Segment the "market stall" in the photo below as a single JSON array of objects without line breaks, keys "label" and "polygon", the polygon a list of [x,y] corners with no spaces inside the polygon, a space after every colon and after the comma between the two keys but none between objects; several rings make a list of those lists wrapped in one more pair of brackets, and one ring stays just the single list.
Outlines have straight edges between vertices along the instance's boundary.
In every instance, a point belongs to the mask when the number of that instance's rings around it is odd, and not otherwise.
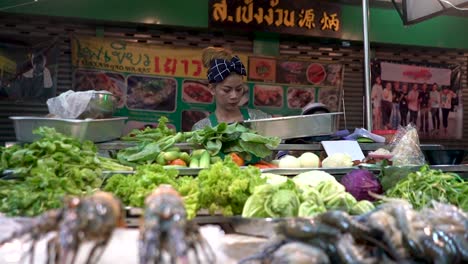
[{"label": "market stall", "polygon": [[[98,195],[79,198],[85,207],[62,204],[61,199],[67,195],[92,194],[97,188],[112,194],[122,203],[121,213],[128,229],[116,230],[102,261],[110,261],[109,253],[120,249],[119,240],[133,241],[135,250],[137,245],[136,230],[130,230],[139,226],[142,232],[151,232],[141,225],[144,215],[155,213],[154,217],[162,217],[157,209],[167,203],[148,208],[150,200],[167,202],[169,213],[190,221],[181,223],[182,227],[189,223],[200,225],[203,237],[216,253],[216,258],[237,261],[246,257],[246,248],[257,248],[250,253],[254,255],[283,236],[299,242],[301,236],[319,236],[319,233],[296,233],[292,230],[311,223],[303,221],[308,217],[313,217],[320,223],[333,226],[340,221],[368,221],[367,227],[379,223],[368,215],[378,215],[385,208],[395,208],[394,217],[400,217],[397,210],[405,210],[409,222],[432,214],[429,208],[440,206],[453,218],[452,210],[459,210],[444,203],[453,204],[466,211],[466,165],[424,166],[425,159],[414,128],[402,129],[400,141],[395,143],[383,154],[371,146],[366,158],[357,162],[346,152],[327,155],[325,142],[309,144],[280,144],[281,138],[263,135],[240,124],[223,124],[191,132],[178,132],[168,127],[166,118],[160,118],[158,127],[132,131],[119,141],[95,144],[89,141],[57,133],[55,129],[41,126],[34,132],[40,137],[31,143],[20,142],[2,150],[2,212],[14,216],[32,216],[50,212],[38,218],[1,218],[13,223],[5,241],[33,232],[33,240],[61,227],[60,223],[68,220],[55,215],[54,208],[65,207],[64,214],[80,214],[80,210],[96,205],[113,207],[109,200]],[[418,258],[429,261],[411,249],[389,241],[387,245],[373,244],[372,239],[362,244],[362,238],[352,230],[339,227],[333,231],[348,235],[350,240],[342,241],[348,250],[369,243],[377,249],[384,250],[385,259]],[[260,259],[271,254],[280,260],[289,246],[307,255],[308,250],[316,250],[319,258],[346,262],[339,248],[336,255],[324,245],[312,243],[311,247],[292,244],[277,252],[265,252]],[[454,232],[449,235],[456,248],[452,255],[443,253],[439,258],[464,260],[464,236]],[[98,242],[87,233],[92,231],[85,224],[82,229],[75,231],[64,228],[63,232],[82,234],[83,238],[76,241],[77,245],[88,240]],[[4,248],[12,259],[27,245],[11,243]],[[96,211],[96,216],[116,222],[118,215],[101,215]],[[381,258],[370,251],[354,258]],[[44,225],[46,219],[56,223],[38,230],[27,228]],[[425,223],[437,229],[444,219]],[[187,237],[180,241],[190,241],[190,234],[196,230],[188,229]],[[42,241],[36,249],[38,259],[45,258],[39,251]],[[141,250],[128,252],[126,258],[137,255]],[[400,252],[387,251],[389,246],[399,247]],[[279,150],[290,151],[286,156],[278,157]],[[277,228],[282,225],[291,230],[286,233]],[[210,256],[200,251],[201,257],[214,261]],[[103,229],[99,232],[104,242],[111,238],[104,236]],[[111,150],[109,157],[98,154]],[[387,166],[385,162],[393,162],[399,166]],[[421,241],[430,238],[419,233]],[[80,258],[86,258],[88,254],[81,251]],[[440,146],[425,146],[429,151]],[[386,149],[386,143],[374,145]],[[404,199],[397,203],[386,199]],[[333,212],[341,212],[342,216],[332,216]],[[163,191],[169,184],[173,191]],[[426,187],[429,181],[433,182],[433,187]],[[170,232],[162,226],[160,232]],[[214,239],[221,243],[213,247]],[[426,216],[419,216],[419,209]],[[79,218],[73,221],[89,221]],[[214,231],[212,225],[220,227]],[[466,217],[460,210],[460,217]]]},{"label": "market stall", "polygon": [[[344,102],[344,64],[239,52],[239,57],[247,63],[247,88],[239,106],[267,110],[274,117],[213,125],[191,131],[192,125],[215,110],[214,97],[204,78],[208,73],[201,67],[200,50],[144,45],[108,38],[73,35],[70,40],[74,89],[49,99],[47,116],[11,116],[17,138],[0,149],[0,262],[18,262],[32,260],[39,264],[53,257],[59,261],[110,263],[154,263],[162,260],[186,263],[278,263],[371,263],[417,261],[424,263],[468,263],[468,215],[468,166],[463,163],[466,151],[446,149],[445,144],[420,144],[418,129],[413,125],[399,126],[398,131],[386,131],[386,137],[372,133],[370,90],[369,39],[367,35],[367,1],[363,1],[366,87],[365,109],[368,129],[349,127]],[[286,6],[285,2],[262,3],[264,10],[275,8],[286,16],[276,27],[332,37],[340,35],[339,22],[341,9],[332,4],[314,5],[323,14],[320,31],[301,19],[303,26],[288,29],[287,13],[302,6]],[[235,27],[251,23],[246,12],[253,2],[236,1],[236,18],[229,18],[225,1],[210,1],[210,26]],[[264,27],[269,20],[256,17],[258,28]],[[319,106],[318,112],[310,111],[309,105]],[[326,13],[336,12],[337,18]]]}]

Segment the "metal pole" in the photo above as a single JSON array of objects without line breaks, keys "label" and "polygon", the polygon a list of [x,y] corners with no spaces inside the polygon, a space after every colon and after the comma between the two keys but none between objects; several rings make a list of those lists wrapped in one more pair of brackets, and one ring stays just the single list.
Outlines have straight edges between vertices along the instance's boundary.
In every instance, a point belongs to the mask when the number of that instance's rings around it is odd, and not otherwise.
[{"label": "metal pole", "polygon": [[365,89],[365,105],[367,130],[370,131],[372,130],[372,120],[371,97],[371,91],[370,56],[370,46],[368,34],[368,30],[369,10],[368,0],[362,0],[363,24],[363,30],[364,52],[364,67]]}]

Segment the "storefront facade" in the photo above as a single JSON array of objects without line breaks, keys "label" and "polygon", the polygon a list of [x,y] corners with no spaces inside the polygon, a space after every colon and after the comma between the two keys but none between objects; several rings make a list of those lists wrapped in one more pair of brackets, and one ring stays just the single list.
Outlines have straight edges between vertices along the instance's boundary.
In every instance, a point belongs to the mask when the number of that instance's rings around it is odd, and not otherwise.
[{"label": "storefront facade", "polygon": [[[106,1],[82,1],[70,3],[56,0],[50,0],[26,6],[5,10],[0,20],[1,35],[18,39],[58,37],[60,41],[60,46],[57,77],[57,91],[62,92],[71,88],[72,76],[70,34],[129,40],[135,42],[147,43],[169,47],[203,47],[214,45],[231,47],[238,52],[326,62],[336,62],[345,65],[343,89],[346,115],[346,128],[364,127],[364,96],[362,26],[362,12],[360,6],[350,5],[340,5],[342,32],[341,39],[334,39],[289,35],[283,34],[224,30],[209,28],[209,1],[153,1],[143,0],[130,2],[122,0],[112,2],[112,11]],[[467,92],[468,35],[464,33],[468,22],[467,18],[442,16],[408,27],[403,26],[395,9],[372,8],[369,34],[373,58],[385,60],[422,63],[455,63],[461,65],[461,86],[464,97]],[[46,113],[46,108],[42,105],[34,104],[18,107],[10,102],[1,102],[2,113],[1,130],[2,141],[11,141],[15,137],[7,116]],[[468,119],[464,118],[463,131],[468,133]],[[460,145],[460,141],[441,142],[446,145]],[[10,7],[18,3],[16,0],[9,0]],[[468,145],[468,141],[463,140],[462,145]]]}]

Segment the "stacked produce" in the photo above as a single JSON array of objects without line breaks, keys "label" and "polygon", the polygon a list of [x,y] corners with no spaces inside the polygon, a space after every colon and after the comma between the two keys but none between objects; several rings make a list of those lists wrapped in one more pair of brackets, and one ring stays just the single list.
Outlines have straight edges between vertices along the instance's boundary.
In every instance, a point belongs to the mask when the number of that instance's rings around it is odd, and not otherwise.
[{"label": "stacked produce", "polygon": [[352,167],[354,164],[352,158],[348,154],[340,153],[336,153],[331,155],[327,157],[321,161],[319,157],[315,154],[311,152],[306,152],[297,157],[290,155],[286,155],[280,159],[273,162],[278,164],[279,168],[320,168],[318,167],[327,168],[341,168]]},{"label": "stacked produce", "polygon": [[49,209],[59,207],[62,198],[66,195],[79,195],[93,191],[101,186],[101,175],[103,170],[116,170],[127,171],[133,168],[123,166],[112,160],[98,155],[96,146],[90,141],[81,142],[75,139],[56,132],[53,128],[42,127],[33,132],[41,136],[39,140],[23,146],[17,145],[7,148],[0,148],[1,161],[0,166],[0,171],[10,170],[14,178],[9,180],[0,179],[0,211],[12,215],[19,215],[26,216],[35,215]]},{"label": "stacked produce", "polygon": [[351,194],[345,191],[345,187],[341,184],[331,175],[322,171],[313,171],[300,174],[290,179],[283,176],[272,174],[263,174],[262,176],[267,179],[266,183],[256,187],[253,193],[246,202],[242,214],[243,217],[270,217],[274,218],[283,217],[308,217],[325,212],[329,210],[342,210],[354,214],[358,214],[365,213],[374,209],[373,204],[366,200],[358,202]]},{"label": "stacked produce", "polygon": [[[254,163],[272,154],[272,149],[276,148],[280,142],[280,139],[275,137],[266,137],[259,135],[255,132],[237,123],[230,124],[222,123],[215,127],[207,127],[202,130],[190,132],[182,132],[176,133],[166,126],[167,118],[161,117],[158,127],[154,129],[148,128],[142,131],[135,130],[131,132],[129,136],[124,137],[125,140],[132,140],[140,142],[137,146],[131,147],[118,152],[117,159],[123,164],[134,166],[145,164],[157,163],[161,165],[173,165],[205,168],[219,160],[218,158],[211,159],[211,157],[217,157],[222,159],[226,155],[230,155],[234,154],[241,159],[240,165],[244,165],[244,163]],[[195,148],[201,148],[209,153],[202,155],[190,155],[186,152],[182,152],[173,144],[187,142]],[[211,162],[207,162],[209,157]]]},{"label": "stacked produce", "polygon": [[202,170],[199,174],[197,178],[186,176],[182,177],[178,177],[178,170],[172,169],[166,169],[160,165],[156,164],[144,165],[138,167],[135,174],[131,175],[115,175],[108,179],[103,190],[113,193],[121,199],[125,205],[138,207],[142,207],[144,203],[144,198],[156,187],[162,184],[170,184],[183,196],[187,212],[189,218],[193,218],[199,209],[208,209],[210,213],[220,212],[224,215],[237,215],[241,214],[244,204],[257,185],[263,184],[266,180],[260,177],[260,172],[257,168],[250,166],[242,170],[230,157],[226,157],[224,162],[218,162],[207,169]]}]

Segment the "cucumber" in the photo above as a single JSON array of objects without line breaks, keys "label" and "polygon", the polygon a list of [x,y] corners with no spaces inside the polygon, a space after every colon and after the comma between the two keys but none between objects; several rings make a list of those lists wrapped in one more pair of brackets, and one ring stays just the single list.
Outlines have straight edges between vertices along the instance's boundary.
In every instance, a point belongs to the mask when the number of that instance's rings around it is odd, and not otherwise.
[{"label": "cucumber", "polygon": [[164,159],[169,162],[179,158],[180,154],[180,152],[176,151],[171,151],[169,152],[165,152],[164,155]]},{"label": "cucumber", "polygon": [[204,152],[205,154],[206,150],[204,149],[195,149],[197,150],[193,150],[191,156],[191,157],[195,158],[200,159]]},{"label": "cucumber", "polygon": [[205,151],[202,155],[200,159],[199,166],[201,168],[209,168],[210,166],[210,156],[209,152]]},{"label": "cucumber", "polygon": [[196,158],[192,158],[190,161],[189,167],[192,168],[199,168],[199,160]]},{"label": "cucumber", "polygon": [[172,152],[173,151],[180,152],[180,148],[178,147],[173,147],[175,146],[171,147],[165,150],[167,152]]},{"label": "cucumber", "polygon": [[190,155],[186,152],[182,152],[181,154],[180,152],[179,158],[186,162],[188,164],[190,161]]},{"label": "cucumber", "polygon": [[157,164],[162,165],[166,165],[167,163],[165,159],[164,160],[164,156],[165,152],[160,152],[159,155],[158,155],[156,160]]}]

